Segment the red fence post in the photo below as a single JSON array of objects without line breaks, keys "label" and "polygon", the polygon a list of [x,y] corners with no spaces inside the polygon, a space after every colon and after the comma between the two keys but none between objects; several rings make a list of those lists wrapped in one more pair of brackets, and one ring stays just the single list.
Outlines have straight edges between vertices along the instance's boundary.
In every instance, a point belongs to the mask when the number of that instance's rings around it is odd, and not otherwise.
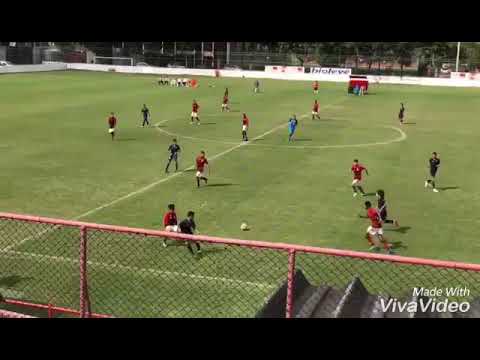
[{"label": "red fence post", "polygon": [[290,249],[288,253],[289,254],[288,261],[288,277],[287,288],[286,311],[286,318],[291,318],[293,314],[294,294],[294,284],[295,264],[296,252],[294,249]]},{"label": "red fence post", "polygon": [[88,299],[87,282],[87,229],[84,225],[80,229],[80,262],[79,260],[80,266],[80,318],[86,317],[87,311],[87,307],[89,303]]}]

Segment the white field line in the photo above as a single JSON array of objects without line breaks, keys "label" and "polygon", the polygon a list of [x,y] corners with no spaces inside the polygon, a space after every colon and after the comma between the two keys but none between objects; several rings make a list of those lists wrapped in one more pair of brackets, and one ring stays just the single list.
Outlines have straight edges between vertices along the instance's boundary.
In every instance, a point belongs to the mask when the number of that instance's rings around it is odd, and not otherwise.
[{"label": "white field line", "polygon": [[[124,272],[129,273],[134,273],[139,276],[147,276],[171,278],[172,277],[180,277],[203,280],[221,282],[234,285],[245,285],[265,289],[273,289],[277,286],[270,284],[253,282],[233,279],[222,277],[198,275],[180,272],[175,272],[149,268],[142,268],[117,264],[110,264],[101,262],[87,261],[88,266],[103,268],[116,273]],[[72,264],[79,265],[79,260],[66,257],[46,255],[25,252],[11,251],[1,251],[0,253],[8,254],[8,255],[39,259],[44,261],[51,262],[69,263]]]},{"label": "white field line", "polygon": [[[255,143],[251,143],[250,146],[254,146],[268,148],[303,149],[328,149],[343,148],[366,147],[385,145],[388,145],[396,142],[400,142],[406,140],[407,136],[405,132],[399,128],[394,126],[382,126],[394,130],[400,134],[400,136],[394,139],[381,142],[363,143],[355,144],[333,145],[315,145],[307,146],[287,145],[265,144]],[[233,142],[229,142],[218,140],[195,137],[172,133],[162,129],[156,128],[159,131],[167,135],[174,137],[200,141],[205,141],[223,144],[234,144]]]},{"label": "white field line", "polygon": [[[158,180],[137,190],[88,211],[72,219],[75,220],[79,220],[99,211],[135,196],[139,194],[143,193],[160,184],[166,182],[187,172],[194,169],[196,165],[192,165],[184,170]],[[59,227],[55,226],[25,238],[18,242],[16,242],[2,249],[4,251],[9,251],[21,245],[30,240],[41,236],[58,228]],[[234,146],[222,152],[215,155],[208,159],[214,160],[223,156],[243,146],[248,146],[251,142],[241,142],[243,143],[238,143]],[[283,127],[287,126],[289,124],[282,124],[252,139],[254,141],[262,138],[274,132]],[[169,121],[167,120],[163,120],[156,125]]]}]

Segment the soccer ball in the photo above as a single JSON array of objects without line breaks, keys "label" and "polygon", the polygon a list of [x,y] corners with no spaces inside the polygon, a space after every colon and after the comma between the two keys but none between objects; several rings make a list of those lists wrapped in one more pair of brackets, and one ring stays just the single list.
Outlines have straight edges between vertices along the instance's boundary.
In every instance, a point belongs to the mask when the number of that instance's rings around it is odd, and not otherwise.
[{"label": "soccer ball", "polygon": [[245,222],[241,224],[240,228],[243,232],[244,231],[248,230],[248,227],[247,222],[246,224]]}]

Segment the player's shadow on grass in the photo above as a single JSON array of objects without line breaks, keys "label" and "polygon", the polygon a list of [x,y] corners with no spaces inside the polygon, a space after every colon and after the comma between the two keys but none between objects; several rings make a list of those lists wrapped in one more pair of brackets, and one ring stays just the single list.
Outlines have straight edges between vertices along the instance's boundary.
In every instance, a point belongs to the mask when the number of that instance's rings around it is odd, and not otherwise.
[{"label": "player's shadow on grass", "polygon": [[212,122],[205,122],[201,123],[201,125],[215,125],[218,123]]},{"label": "player's shadow on grass", "polygon": [[438,190],[442,191],[455,190],[460,188],[457,186],[449,186],[445,187],[437,187]]},{"label": "player's shadow on grass", "polygon": [[4,286],[8,287],[12,287],[19,283],[19,282],[32,279],[33,278],[27,278],[16,275],[13,275],[1,278],[0,279],[0,287]]},{"label": "player's shadow on grass", "polygon": [[223,247],[220,247],[216,246],[218,247],[214,247],[208,248],[202,247],[202,255],[210,254],[221,253],[227,251],[227,249]]},{"label": "player's shadow on grass", "polygon": [[404,122],[403,125],[415,125],[418,123],[414,122]]},{"label": "player's shadow on grass", "polygon": [[116,141],[136,141],[136,139],[134,138],[119,138],[121,139],[116,139]]},{"label": "player's shadow on grass", "polygon": [[398,228],[386,229],[386,231],[389,231],[396,232],[404,234],[408,232],[411,228],[410,226],[401,226]]},{"label": "player's shadow on grass", "polygon": [[296,142],[309,142],[313,140],[314,139],[308,138],[299,138],[295,139],[294,137],[293,141]]},{"label": "player's shadow on grass", "polygon": [[236,186],[239,184],[227,183],[216,183],[212,184],[208,184],[207,187],[225,187],[232,186]]},{"label": "player's shadow on grass", "polygon": [[391,242],[392,248],[395,249],[405,249],[409,248],[407,246],[402,243],[404,242],[398,241],[394,241],[396,242]]}]

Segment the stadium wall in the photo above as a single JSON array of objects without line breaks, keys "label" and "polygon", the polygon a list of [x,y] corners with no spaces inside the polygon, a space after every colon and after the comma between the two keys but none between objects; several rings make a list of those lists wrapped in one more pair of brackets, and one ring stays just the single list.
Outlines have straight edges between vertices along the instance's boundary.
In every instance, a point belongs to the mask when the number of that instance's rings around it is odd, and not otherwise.
[{"label": "stadium wall", "polygon": [[[248,71],[238,70],[186,69],[188,68],[167,68],[144,66],[128,66],[78,63],[70,63],[68,64],[48,64],[52,66],[58,66],[58,70],[66,69],[73,70],[98,71],[123,73],[152,74],[172,76],[205,76],[214,77],[216,76],[238,78],[273,79],[307,81],[317,81],[349,82],[349,75],[345,74],[331,73],[313,73],[291,72]],[[372,84],[392,84],[434,86],[463,87],[480,87],[480,80],[478,77],[440,78],[405,77],[390,76],[366,76]]]},{"label": "stadium wall", "polygon": [[26,73],[35,72],[54,71],[67,70],[67,64],[63,63],[53,63],[51,64],[27,65],[18,65],[6,66],[0,67],[0,74],[13,73]]}]

